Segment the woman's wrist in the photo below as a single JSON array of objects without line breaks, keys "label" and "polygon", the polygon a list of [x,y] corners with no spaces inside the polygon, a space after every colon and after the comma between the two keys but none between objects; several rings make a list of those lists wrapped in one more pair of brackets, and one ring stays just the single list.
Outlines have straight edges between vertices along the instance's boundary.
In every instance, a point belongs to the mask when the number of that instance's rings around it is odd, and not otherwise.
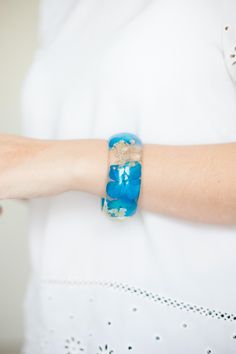
[{"label": "woman's wrist", "polygon": [[70,189],[73,190],[78,190],[91,193],[93,194],[102,195],[104,194],[108,171],[108,154],[107,141],[103,139],[81,139],[73,141],[75,140],[68,141],[69,147],[68,145],[67,149],[71,150],[72,158],[71,166],[72,168],[71,172],[72,174]]}]

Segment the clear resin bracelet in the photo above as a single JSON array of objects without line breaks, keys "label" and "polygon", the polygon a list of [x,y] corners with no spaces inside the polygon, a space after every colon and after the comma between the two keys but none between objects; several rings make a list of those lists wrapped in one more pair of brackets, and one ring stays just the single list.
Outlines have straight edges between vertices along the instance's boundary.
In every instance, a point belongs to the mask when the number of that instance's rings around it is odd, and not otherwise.
[{"label": "clear resin bracelet", "polygon": [[131,133],[123,132],[111,136],[108,141],[109,157],[109,170],[108,181],[106,185],[106,196],[101,198],[101,209],[110,217],[117,220],[124,220],[134,215],[137,209],[138,203],[138,199],[140,194],[142,165],[141,161],[142,151],[142,142],[137,136]]}]

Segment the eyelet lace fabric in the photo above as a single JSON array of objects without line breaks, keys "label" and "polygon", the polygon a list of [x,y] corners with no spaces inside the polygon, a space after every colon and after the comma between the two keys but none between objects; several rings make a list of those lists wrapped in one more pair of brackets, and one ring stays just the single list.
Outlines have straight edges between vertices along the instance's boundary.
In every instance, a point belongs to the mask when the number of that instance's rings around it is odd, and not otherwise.
[{"label": "eyelet lace fabric", "polygon": [[127,284],[105,281],[77,281],[69,280],[65,281],[53,280],[46,280],[42,283],[51,284],[55,284],[69,286],[73,287],[76,286],[91,286],[102,287],[114,290],[119,292],[123,292],[127,293],[131,295],[139,296],[145,299],[153,302],[157,302],[163,305],[168,306],[179,309],[179,310],[188,311],[201,315],[227,321],[236,321],[236,313],[229,313],[214,309],[200,306],[175,299],[168,297],[149,291],[145,289],[141,289]]},{"label": "eyelet lace fabric", "polygon": [[[228,354],[233,354],[236,350],[236,314],[227,312],[222,309],[216,309],[188,303],[128,284],[108,281],[43,279],[38,287],[37,296],[39,296],[41,307],[35,311],[41,311],[38,317],[32,314],[28,317],[28,335],[22,348],[21,354],[32,354],[37,342],[39,350],[36,354],[71,354],[75,353],[98,354],[105,353],[109,354],[128,353],[144,354],[145,347],[149,354],[157,353],[164,354],[171,353],[177,345],[182,354],[189,353],[222,354],[219,349],[221,345]],[[37,328],[42,327],[38,332],[34,334],[35,324],[30,322],[30,318],[37,319]],[[28,296],[27,301],[33,301],[34,294],[28,288]]]},{"label": "eyelet lace fabric", "polygon": [[236,83],[236,24],[235,22],[227,21],[229,22],[225,22],[225,24],[223,28],[222,29],[222,40],[223,54],[227,69],[230,76],[232,80]]}]

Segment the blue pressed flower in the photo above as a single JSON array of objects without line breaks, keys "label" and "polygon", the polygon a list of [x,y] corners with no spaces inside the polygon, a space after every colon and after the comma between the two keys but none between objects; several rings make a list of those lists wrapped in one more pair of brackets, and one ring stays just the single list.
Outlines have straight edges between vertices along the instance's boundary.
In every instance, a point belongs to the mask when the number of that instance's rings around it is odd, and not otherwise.
[{"label": "blue pressed flower", "polygon": [[139,162],[135,161],[136,162],[128,162],[122,165],[112,165],[110,166],[109,175],[110,179],[116,181],[121,181],[129,179],[136,179],[141,177],[141,165]]},{"label": "blue pressed flower", "polygon": [[136,179],[141,177],[141,164],[138,162],[134,162],[129,169],[129,175],[131,179]]},{"label": "blue pressed flower", "polygon": [[106,190],[107,195],[111,197],[112,198],[118,198],[122,196],[123,192],[122,193],[123,185],[124,184],[118,184],[120,183],[110,181],[110,182],[107,183]]},{"label": "blue pressed flower", "polygon": [[116,134],[112,136],[111,137],[109,140],[109,149],[110,149],[117,143],[122,140],[131,145],[132,141],[136,144],[134,145],[141,145],[142,143],[140,139],[135,135],[131,133],[128,133],[124,132],[122,133]]},{"label": "blue pressed flower", "polygon": [[124,215],[122,216],[130,216],[134,214],[136,210],[137,206],[137,203],[133,200],[126,199],[124,198],[119,198],[121,199],[107,200],[107,207],[111,216],[117,216],[117,214],[119,214],[121,210],[124,211]]},{"label": "blue pressed flower", "polygon": [[136,179],[128,182],[125,186],[124,191],[124,195],[126,195],[128,199],[133,199],[137,200],[137,199],[139,196],[140,191],[141,181],[140,179]]},{"label": "blue pressed flower", "polygon": [[107,195],[111,197],[112,198],[117,198],[126,197],[129,199],[137,199],[139,195],[140,190],[141,180],[140,179],[136,179],[132,180],[133,179],[129,179],[120,183],[115,181],[111,181],[107,183],[106,190]]}]

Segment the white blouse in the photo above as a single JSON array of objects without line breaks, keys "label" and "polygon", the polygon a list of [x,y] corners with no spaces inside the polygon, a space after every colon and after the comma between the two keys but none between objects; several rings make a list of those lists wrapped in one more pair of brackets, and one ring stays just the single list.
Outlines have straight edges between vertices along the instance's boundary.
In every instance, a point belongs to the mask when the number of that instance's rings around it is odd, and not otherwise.
[{"label": "white blouse", "polygon": [[[30,220],[28,233],[31,262],[31,274],[24,304],[25,338],[22,354],[71,354],[83,352],[89,354],[147,354],[236,354],[236,227],[192,222],[139,209],[129,221],[117,223],[107,218],[100,210],[100,197],[84,192],[72,191],[52,197],[33,199],[29,202]],[[40,43],[22,89],[22,134],[32,137],[50,139],[109,138],[112,134],[127,131],[138,135],[144,143],[169,144],[194,144],[232,142],[236,140],[236,0],[44,0],[40,6],[39,31]]]}]

